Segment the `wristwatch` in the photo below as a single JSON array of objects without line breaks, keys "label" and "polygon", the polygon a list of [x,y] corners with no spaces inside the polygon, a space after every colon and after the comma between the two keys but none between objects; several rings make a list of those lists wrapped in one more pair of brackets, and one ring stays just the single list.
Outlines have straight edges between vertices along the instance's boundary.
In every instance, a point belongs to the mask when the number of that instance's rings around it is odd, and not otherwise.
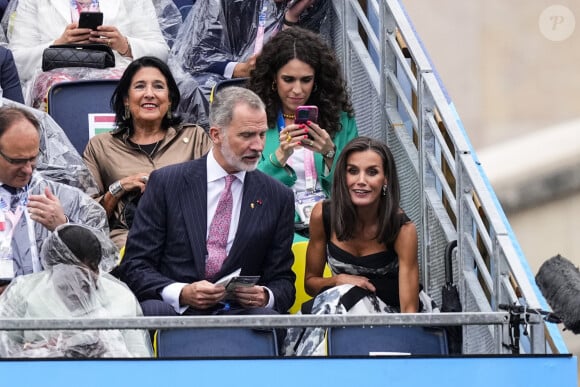
[{"label": "wristwatch", "polygon": [[119,180],[117,180],[110,185],[108,189],[110,194],[115,197],[118,198],[124,193],[124,190]]},{"label": "wristwatch", "polygon": [[323,157],[328,159],[332,159],[335,155],[335,153],[336,153],[334,148],[332,149],[325,154],[323,154]]}]

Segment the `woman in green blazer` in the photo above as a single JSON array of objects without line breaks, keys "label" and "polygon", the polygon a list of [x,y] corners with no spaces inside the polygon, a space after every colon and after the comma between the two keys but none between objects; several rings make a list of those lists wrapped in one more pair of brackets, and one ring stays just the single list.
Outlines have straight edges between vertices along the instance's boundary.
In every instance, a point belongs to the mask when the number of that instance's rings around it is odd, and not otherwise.
[{"label": "woman in green blazer", "polygon": [[[329,196],[335,164],[342,149],[350,140],[358,136],[358,132],[352,108],[340,67],[332,49],[315,33],[296,27],[291,27],[279,32],[265,44],[248,81],[248,87],[259,95],[265,103],[269,128],[266,133],[265,146],[262,159],[258,166],[261,171],[277,179],[294,190],[296,199],[297,221],[307,224],[309,219],[302,209],[308,207],[316,201]],[[317,117],[300,124],[295,123],[297,107],[306,105],[317,107]]]}]

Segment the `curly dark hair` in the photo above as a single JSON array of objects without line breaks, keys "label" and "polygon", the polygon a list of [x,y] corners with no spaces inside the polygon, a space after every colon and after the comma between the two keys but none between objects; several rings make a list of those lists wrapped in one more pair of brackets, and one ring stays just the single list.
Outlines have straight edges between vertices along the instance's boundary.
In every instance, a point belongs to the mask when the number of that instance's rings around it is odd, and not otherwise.
[{"label": "curly dark hair", "polygon": [[264,45],[260,55],[256,58],[256,65],[249,78],[247,87],[258,94],[262,99],[266,106],[268,125],[271,128],[276,126],[278,114],[282,106],[277,90],[271,86],[276,79],[277,72],[292,59],[297,59],[311,66],[314,70],[314,87],[306,104],[311,105],[317,105],[319,109],[318,124],[332,136],[341,129],[340,122],[340,115],[343,110],[352,117],[354,113],[339,64],[332,49],[324,42],[320,36],[310,31],[297,27],[292,27],[279,32]]},{"label": "curly dark hair", "polygon": [[164,117],[161,124],[162,128],[166,130],[171,126],[176,126],[180,124],[182,119],[175,113],[180,101],[180,93],[176,82],[167,64],[158,58],[150,56],[145,56],[132,61],[125,70],[111,98],[110,103],[115,115],[117,129],[113,132],[117,134],[129,130],[131,133],[133,129],[133,118],[124,119],[125,104],[125,100],[128,96],[130,86],[134,76],[140,69],[148,67],[156,68],[162,73],[166,80],[169,91],[169,100],[171,104],[172,118]]}]

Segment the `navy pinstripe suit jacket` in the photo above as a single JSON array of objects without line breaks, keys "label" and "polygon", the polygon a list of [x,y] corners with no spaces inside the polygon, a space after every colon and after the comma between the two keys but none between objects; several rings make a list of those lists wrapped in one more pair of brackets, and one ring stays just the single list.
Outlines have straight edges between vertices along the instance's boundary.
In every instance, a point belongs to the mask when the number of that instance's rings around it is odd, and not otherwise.
[{"label": "navy pinstripe suit jacket", "polygon": [[[122,280],[127,283],[139,300],[160,299],[160,293],[165,286],[175,282],[190,283],[204,279],[206,250],[207,210],[207,158],[202,158],[162,168],[152,173],[146,189],[141,199],[129,234],[124,257],[120,270]],[[273,292],[275,299],[275,310],[284,314],[293,304],[295,297],[295,275],[291,268],[294,260],[292,250],[294,219],[294,202],[291,190],[276,180],[256,170],[247,173],[244,182],[240,217],[236,236],[228,256],[216,278],[226,275],[241,267],[243,275],[260,275],[259,285],[266,286]]]}]

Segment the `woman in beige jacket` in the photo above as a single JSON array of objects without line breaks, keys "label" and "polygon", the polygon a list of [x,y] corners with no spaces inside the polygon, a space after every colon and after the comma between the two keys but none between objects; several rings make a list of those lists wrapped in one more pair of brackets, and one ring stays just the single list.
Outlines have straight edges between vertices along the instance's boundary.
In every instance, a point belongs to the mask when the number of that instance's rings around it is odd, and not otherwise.
[{"label": "woman in beige jacket", "polygon": [[178,87],[167,65],[159,59],[152,57],[143,57],[132,62],[124,73],[112,98],[113,105],[116,116],[116,129],[109,133],[101,134],[91,138],[84,152],[83,158],[95,179],[99,190],[98,200],[107,211],[112,238],[119,248],[124,246],[138,200],[146,188],[150,172],[161,167],[201,157],[211,148],[210,138],[200,126],[189,124],[182,124],[180,118],[173,113],[180,100]]}]

